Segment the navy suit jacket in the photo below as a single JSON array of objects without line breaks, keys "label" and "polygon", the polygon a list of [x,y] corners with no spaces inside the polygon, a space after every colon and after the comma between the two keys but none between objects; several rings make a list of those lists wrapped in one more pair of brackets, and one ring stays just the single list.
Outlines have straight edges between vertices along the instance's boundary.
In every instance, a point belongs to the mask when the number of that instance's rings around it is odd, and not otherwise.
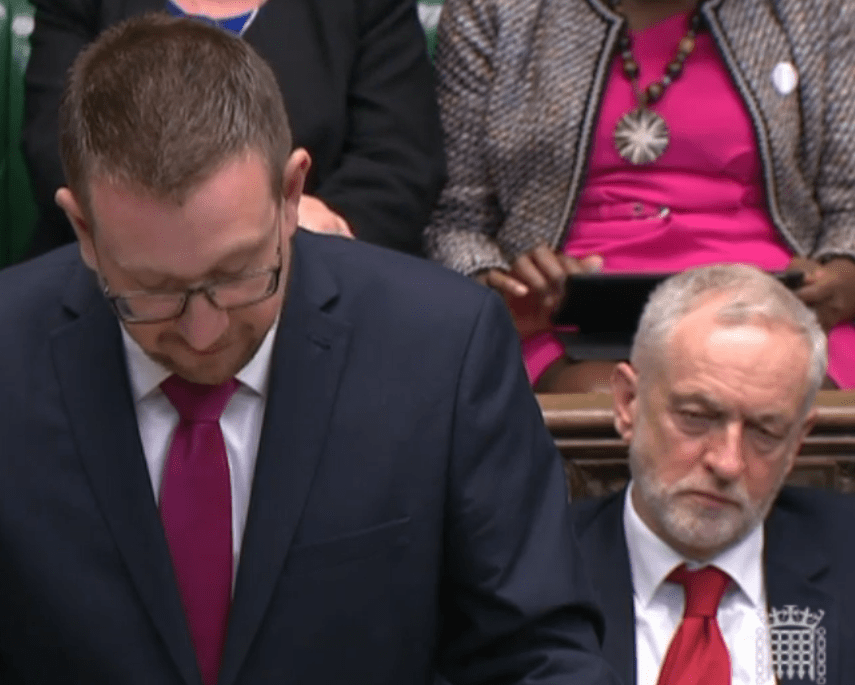
[{"label": "navy suit jacket", "polygon": [[[219,683],[223,684],[410,685],[431,683],[436,669],[452,683],[594,684],[612,682],[598,645],[599,614],[587,600],[571,530],[561,463],[524,375],[517,338],[503,304],[492,292],[436,265],[353,241],[298,232],[294,242],[288,294],[275,341],[268,398]],[[139,437],[117,320],[72,245],[0,274],[0,684],[77,682],[89,685],[198,685],[200,681]]]},{"label": "navy suit jacket", "polygon": [[[855,521],[855,499],[829,491],[784,487],[766,521],[764,559],[767,602],[778,616],[772,627],[773,633],[784,637],[789,630],[804,630],[796,625],[788,626],[792,616],[786,616],[788,606],[810,611],[809,623],[821,612],[823,616],[815,626],[816,651],[826,656],[824,669],[818,665],[812,677],[785,669],[778,677],[781,684],[824,683],[828,685],[849,685],[855,676],[855,549],[849,543]],[[607,622],[603,653],[626,685],[636,683],[633,589],[623,520],[625,490],[607,497],[573,502],[572,511],[574,526],[589,572],[596,580],[595,587]],[[803,618],[795,615],[796,624]]]}]

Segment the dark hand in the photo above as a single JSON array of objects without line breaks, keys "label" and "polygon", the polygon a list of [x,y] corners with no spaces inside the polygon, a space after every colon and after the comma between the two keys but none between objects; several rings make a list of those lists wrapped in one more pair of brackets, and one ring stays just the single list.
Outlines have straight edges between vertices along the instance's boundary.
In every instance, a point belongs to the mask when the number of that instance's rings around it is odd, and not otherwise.
[{"label": "dark hand", "polygon": [[599,256],[590,256],[580,260],[554,251],[544,244],[516,259],[510,272],[494,269],[487,270],[476,277],[481,283],[500,291],[512,315],[520,337],[524,338],[552,328],[551,317],[563,296],[566,277],[572,274],[594,272],[601,268],[602,260]]},{"label": "dark hand", "polygon": [[820,323],[826,332],[842,321],[855,319],[855,262],[847,258],[834,258],[823,264],[811,259],[796,257],[791,262],[788,268],[802,270],[805,275],[804,285],[796,291],[797,296],[816,311]]}]

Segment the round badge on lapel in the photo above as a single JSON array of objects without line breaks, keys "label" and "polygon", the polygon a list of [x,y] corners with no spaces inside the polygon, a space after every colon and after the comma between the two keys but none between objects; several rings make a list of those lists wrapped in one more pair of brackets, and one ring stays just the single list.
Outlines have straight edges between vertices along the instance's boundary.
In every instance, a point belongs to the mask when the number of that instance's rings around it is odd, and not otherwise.
[{"label": "round badge on lapel", "polygon": [[771,75],[772,82],[778,92],[784,96],[788,95],[794,91],[798,83],[798,74],[793,64],[786,62],[780,62],[774,68]]}]

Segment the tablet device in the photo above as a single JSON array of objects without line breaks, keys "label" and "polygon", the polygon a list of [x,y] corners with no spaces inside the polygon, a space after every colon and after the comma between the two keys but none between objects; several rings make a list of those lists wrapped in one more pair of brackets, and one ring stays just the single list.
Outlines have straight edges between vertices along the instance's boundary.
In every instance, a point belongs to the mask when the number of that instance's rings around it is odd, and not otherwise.
[{"label": "tablet device", "polygon": [[[653,289],[672,274],[668,273],[619,273],[604,274],[597,273],[575,275],[567,279],[564,299],[552,318],[567,355],[575,359],[627,359],[641,313]],[[773,273],[790,289],[801,287],[804,273],[797,271]]]}]

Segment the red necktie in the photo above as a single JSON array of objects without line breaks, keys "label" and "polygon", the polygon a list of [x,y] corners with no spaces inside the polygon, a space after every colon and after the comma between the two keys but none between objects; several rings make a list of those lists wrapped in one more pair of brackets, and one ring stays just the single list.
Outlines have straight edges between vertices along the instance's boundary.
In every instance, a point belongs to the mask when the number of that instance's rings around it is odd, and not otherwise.
[{"label": "red necktie", "polygon": [[226,405],[239,384],[233,379],[219,386],[195,384],[173,375],[161,383],[161,388],[179,414],[180,420],[173,437],[161,485],[160,511],[173,562],[175,574],[204,685],[216,685],[231,602],[232,562],[231,494],[228,462],[219,420]]},{"label": "red necktie", "polygon": [[682,621],[669,646],[658,680],[658,685],[731,685],[731,669],[729,655],[716,618],[719,604],[730,582],[730,577],[720,569],[710,566],[691,572],[683,563],[668,576],[669,581],[683,585],[685,589],[685,609]]}]

